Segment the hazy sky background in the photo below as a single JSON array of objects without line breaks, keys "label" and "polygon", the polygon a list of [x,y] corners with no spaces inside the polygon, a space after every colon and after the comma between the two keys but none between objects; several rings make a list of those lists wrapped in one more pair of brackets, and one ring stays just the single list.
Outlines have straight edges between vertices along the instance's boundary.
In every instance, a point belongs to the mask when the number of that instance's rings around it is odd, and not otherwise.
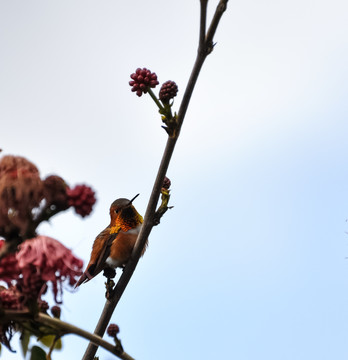
[{"label": "hazy sky background", "polygon": [[[141,261],[112,318],[121,328],[120,337],[126,351],[138,360],[174,359],[299,360],[346,360],[348,356],[348,201],[348,123],[347,119],[348,5],[346,1],[300,1],[230,1],[215,37],[217,44],[203,67],[168,173],[172,183],[171,209],[151,234],[149,248]],[[4,153],[25,156],[39,167],[42,175],[59,174],[71,185],[87,183],[95,189],[98,201],[91,216],[83,220],[68,210],[40,228],[40,233],[57,238],[87,262],[94,237],[109,223],[108,210],[113,199],[141,194],[134,204],[141,213],[145,211],[166,140],[156,108],[149,96],[138,97],[129,90],[129,75],[138,67],[146,67],[157,73],[160,82],[176,80],[180,91],[173,108],[177,110],[195,58],[198,38],[199,1],[76,1],[10,1],[0,0],[0,146]],[[104,305],[104,277],[99,276],[73,293],[65,292],[61,318],[92,332]],[[87,345],[87,341],[72,335],[63,338],[64,350],[53,354],[53,360],[80,359]],[[18,352],[14,356],[4,349],[1,355],[6,360],[21,359],[20,347],[16,338],[12,345]],[[100,360],[113,359],[106,351],[99,351]],[[209,17],[218,2],[209,1]]]}]

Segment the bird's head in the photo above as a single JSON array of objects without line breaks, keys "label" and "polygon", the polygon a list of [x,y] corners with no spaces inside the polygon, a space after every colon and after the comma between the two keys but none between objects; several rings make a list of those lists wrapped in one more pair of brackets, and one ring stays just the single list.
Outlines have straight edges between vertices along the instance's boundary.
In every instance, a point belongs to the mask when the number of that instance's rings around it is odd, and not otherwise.
[{"label": "bird's head", "polygon": [[121,219],[131,217],[133,213],[137,213],[132,203],[139,194],[138,194],[130,200],[125,198],[120,198],[116,200],[111,204],[110,209],[110,213],[111,221],[112,223],[118,219]]}]

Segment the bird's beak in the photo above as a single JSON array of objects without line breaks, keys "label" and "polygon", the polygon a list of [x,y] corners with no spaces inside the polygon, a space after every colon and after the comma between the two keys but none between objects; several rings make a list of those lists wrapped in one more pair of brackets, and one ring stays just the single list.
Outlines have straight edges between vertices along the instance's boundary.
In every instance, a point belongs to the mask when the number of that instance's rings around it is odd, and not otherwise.
[{"label": "bird's beak", "polygon": [[133,204],[131,203],[141,194],[138,194],[130,200],[129,205]]}]

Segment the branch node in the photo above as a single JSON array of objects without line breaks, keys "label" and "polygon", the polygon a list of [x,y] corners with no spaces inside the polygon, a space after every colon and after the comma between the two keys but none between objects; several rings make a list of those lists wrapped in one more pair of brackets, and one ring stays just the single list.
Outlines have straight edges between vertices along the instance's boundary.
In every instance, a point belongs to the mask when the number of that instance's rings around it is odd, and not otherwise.
[{"label": "branch node", "polygon": [[160,206],[155,213],[153,217],[153,226],[156,226],[161,223],[160,222],[161,217],[165,214],[167,210],[173,208],[173,206],[168,207],[168,203],[170,198],[170,190],[168,189],[162,188],[161,191],[162,196],[161,197],[161,201],[162,201]]}]

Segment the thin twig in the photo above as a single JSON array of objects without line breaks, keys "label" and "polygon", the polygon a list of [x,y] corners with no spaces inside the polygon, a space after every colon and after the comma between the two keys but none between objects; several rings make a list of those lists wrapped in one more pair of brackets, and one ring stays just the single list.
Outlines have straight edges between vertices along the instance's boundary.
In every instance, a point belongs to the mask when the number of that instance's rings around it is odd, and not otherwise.
[{"label": "thin twig", "polygon": [[199,44],[199,48],[203,46],[205,40],[206,32],[206,24],[207,10],[207,6],[208,0],[201,0],[200,3],[201,8],[200,9],[200,29]]},{"label": "thin twig", "polygon": [[164,109],[164,108],[155,95],[151,89],[150,87],[147,91],[148,91],[148,93],[154,101],[158,107],[160,111],[162,111],[163,113]]},{"label": "thin twig", "polygon": [[19,320],[23,321],[32,319],[32,315],[27,308],[24,310],[3,310],[0,314],[0,324],[4,323],[8,321],[15,320]]},{"label": "thin twig", "polygon": [[[205,31],[206,6],[207,0],[201,0],[200,40],[199,48],[197,54],[196,60],[191,73],[179,110],[177,120],[177,128],[174,136],[169,136],[166,145],[149,201],[145,214],[143,224],[131,256],[114,290],[113,296],[106,302],[102,313],[95,330],[95,334],[103,335],[114,311],[135,269],[149,235],[152,229],[154,216],[164,178],[166,174],[186,113],[196,82],[202,66],[206,58],[210,52],[211,42],[216,30],[218,24],[225,9],[228,0],[221,1],[218,5],[207,35],[207,36],[201,34]],[[82,360],[92,360],[96,353],[98,346],[90,343],[86,350]]]},{"label": "thin twig", "polygon": [[0,313],[0,324],[3,324],[9,321],[12,321],[24,324],[23,323],[32,321],[39,324],[44,325],[48,327],[48,329],[52,329],[52,334],[60,337],[67,334],[74,334],[82,337],[102,347],[107,350],[121,359],[126,360],[135,360],[130,355],[124,352],[120,353],[120,352],[116,346],[104,340],[99,336],[86,331],[80,328],[56,318],[53,318],[43,313],[39,313],[34,315],[28,310],[5,310]]},{"label": "thin twig", "polygon": [[51,358],[52,352],[53,352],[58,340],[62,338],[61,337],[56,335],[49,349],[49,351],[46,356],[47,360],[51,360]]},{"label": "thin twig", "polygon": [[207,32],[206,39],[206,44],[208,44],[212,43],[217,27],[223,14],[226,10],[227,8],[227,4],[228,0],[220,0],[219,4],[218,4],[214,15],[209,28]]},{"label": "thin twig", "polygon": [[71,334],[75,334],[87,339],[100,346],[107,350],[121,359],[128,360],[135,360],[131,356],[124,352],[120,353],[116,347],[116,346],[104,340],[99,336],[88,332],[73,325],[55,318],[53,318],[43,313],[39,313],[36,317],[35,320],[44,325],[51,327],[55,330],[58,329],[61,333],[66,334],[70,333]]}]

